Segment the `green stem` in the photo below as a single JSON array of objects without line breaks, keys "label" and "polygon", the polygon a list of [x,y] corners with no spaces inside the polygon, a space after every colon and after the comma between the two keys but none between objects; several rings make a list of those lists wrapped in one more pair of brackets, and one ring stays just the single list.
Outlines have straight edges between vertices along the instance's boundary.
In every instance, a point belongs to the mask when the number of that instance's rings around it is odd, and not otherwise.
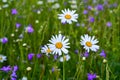
[{"label": "green stem", "polygon": [[65,80],[65,64],[64,53],[63,56],[63,80]]}]

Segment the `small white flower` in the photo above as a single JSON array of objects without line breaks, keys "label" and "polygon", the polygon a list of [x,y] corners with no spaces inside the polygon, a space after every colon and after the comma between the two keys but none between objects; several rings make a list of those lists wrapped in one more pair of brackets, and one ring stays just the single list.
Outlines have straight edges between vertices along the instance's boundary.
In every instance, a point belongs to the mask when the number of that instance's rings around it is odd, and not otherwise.
[{"label": "small white flower", "polygon": [[6,0],[2,0],[3,3],[6,3],[8,1]]},{"label": "small white flower", "polygon": [[78,3],[75,1],[77,0],[70,0],[69,3],[74,4]]},{"label": "small white flower", "polygon": [[82,46],[83,44],[85,51],[86,49],[88,53],[90,50],[91,50],[96,52],[99,48],[99,46],[95,44],[99,42],[96,38],[95,40],[95,36],[91,37],[92,36],[88,36],[88,34],[83,35],[85,36],[81,36],[81,40],[82,39],[80,43],[81,43]]},{"label": "small white flower", "polygon": [[4,8],[10,7],[9,6],[9,4],[5,4],[1,7]]},{"label": "small white flower", "polygon": [[43,1],[38,1],[37,4],[42,5],[43,3]]},{"label": "small white flower", "polygon": [[61,61],[59,62],[67,61],[71,58],[70,57],[69,55],[63,55],[65,56],[61,56],[59,60]]},{"label": "small white flower", "polygon": [[53,9],[57,9],[60,8],[60,4],[58,3],[54,4],[52,7]]},{"label": "small white flower", "polygon": [[47,56],[49,54],[53,51],[46,45],[44,45],[44,48],[43,46],[41,52],[44,53],[46,53]]},{"label": "small white flower", "polygon": [[49,48],[51,49],[53,54],[57,54],[62,55],[62,52],[66,54],[68,53],[68,52],[67,48],[71,48],[67,45],[71,44],[67,41],[69,41],[69,39],[65,39],[66,37],[61,35],[61,34],[53,36],[52,36],[51,40],[48,41],[52,44],[48,44]]},{"label": "small white flower", "polygon": [[62,23],[65,23],[66,22],[70,24],[73,22],[71,21],[77,22],[78,14],[75,14],[76,10],[74,10],[64,9],[66,10],[62,10],[62,14],[58,14],[58,19],[60,19]]},{"label": "small white flower", "polygon": [[54,0],[47,0],[48,3],[54,3],[56,1]]},{"label": "small white flower", "polygon": [[0,54],[0,62],[3,62],[7,60],[6,57],[6,56]]},{"label": "small white flower", "polygon": [[74,4],[70,6],[72,7],[70,8],[77,9],[77,5]]},{"label": "small white flower", "polygon": [[24,76],[21,80],[27,80],[27,77]]}]

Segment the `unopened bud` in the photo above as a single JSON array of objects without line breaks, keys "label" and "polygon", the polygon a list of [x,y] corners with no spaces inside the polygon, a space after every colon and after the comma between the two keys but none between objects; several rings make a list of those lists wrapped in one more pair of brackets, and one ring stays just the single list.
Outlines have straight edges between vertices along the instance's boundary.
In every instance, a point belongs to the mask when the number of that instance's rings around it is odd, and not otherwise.
[{"label": "unopened bud", "polygon": [[30,67],[27,67],[26,70],[29,71],[33,68]]},{"label": "unopened bud", "polygon": [[23,43],[24,48],[27,44],[25,43]]},{"label": "unopened bud", "polygon": [[85,61],[86,59],[86,57],[82,57],[82,60]]},{"label": "unopened bud", "polygon": [[107,60],[105,59],[103,59],[103,63],[107,63]]},{"label": "unopened bud", "polygon": [[11,37],[14,37],[15,36],[13,32],[11,35]]}]

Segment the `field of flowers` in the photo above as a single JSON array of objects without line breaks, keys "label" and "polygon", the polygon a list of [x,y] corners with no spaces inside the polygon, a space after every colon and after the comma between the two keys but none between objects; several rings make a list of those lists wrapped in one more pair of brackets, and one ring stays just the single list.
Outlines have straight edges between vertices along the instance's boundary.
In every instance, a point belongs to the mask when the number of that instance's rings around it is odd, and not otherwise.
[{"label": "field of flowers", "polygon": [[0,80],[120,80],[120,0],[0,0]]}]

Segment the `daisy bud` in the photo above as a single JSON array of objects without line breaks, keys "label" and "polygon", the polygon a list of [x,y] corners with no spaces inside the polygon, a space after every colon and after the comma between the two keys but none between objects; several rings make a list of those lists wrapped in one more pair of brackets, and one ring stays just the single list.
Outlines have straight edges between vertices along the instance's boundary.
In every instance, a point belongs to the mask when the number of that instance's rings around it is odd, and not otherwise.
[{"label": "daisy bud", "polygon": [[16,42],[19,42],[20,40],[21,39],[17,39]]},{"label": "daisy bud", "polygon": [[27,67],[26,69],[27,71],[31,71],[32,68],[31,67]]},{"label": "daisy bud", "polygon": [[38,11],[37,10],[37,14],[40,14],[42,12]]},{"label": "daisy bud", "polygon": [[11,37],[14,37],[16,35],[13,33],[12,32]]},{"label": "daisy bud", "polygon": [[16,29],[15,32],[18,32],[18,29]]},{"label": "daisy bud", "polygon": [[86,59],[86,57],[82,57],[82,60],[85,61]]},{"label": "daisy bud", "polygon": [[96,75],[96,78],[100,78],[100,76]]},{"label": "daisy bud", "polygon": [[103,63],[107,63],[107,60],[105,59],[103,59]]},{"label": "daisy bud", "polygon": [[24,48],[27,44],[25,43],[23,43]]},{"label": "daisy bud", "polygon": [[39,23],[39,20],[36,20],[35,23]]}]

